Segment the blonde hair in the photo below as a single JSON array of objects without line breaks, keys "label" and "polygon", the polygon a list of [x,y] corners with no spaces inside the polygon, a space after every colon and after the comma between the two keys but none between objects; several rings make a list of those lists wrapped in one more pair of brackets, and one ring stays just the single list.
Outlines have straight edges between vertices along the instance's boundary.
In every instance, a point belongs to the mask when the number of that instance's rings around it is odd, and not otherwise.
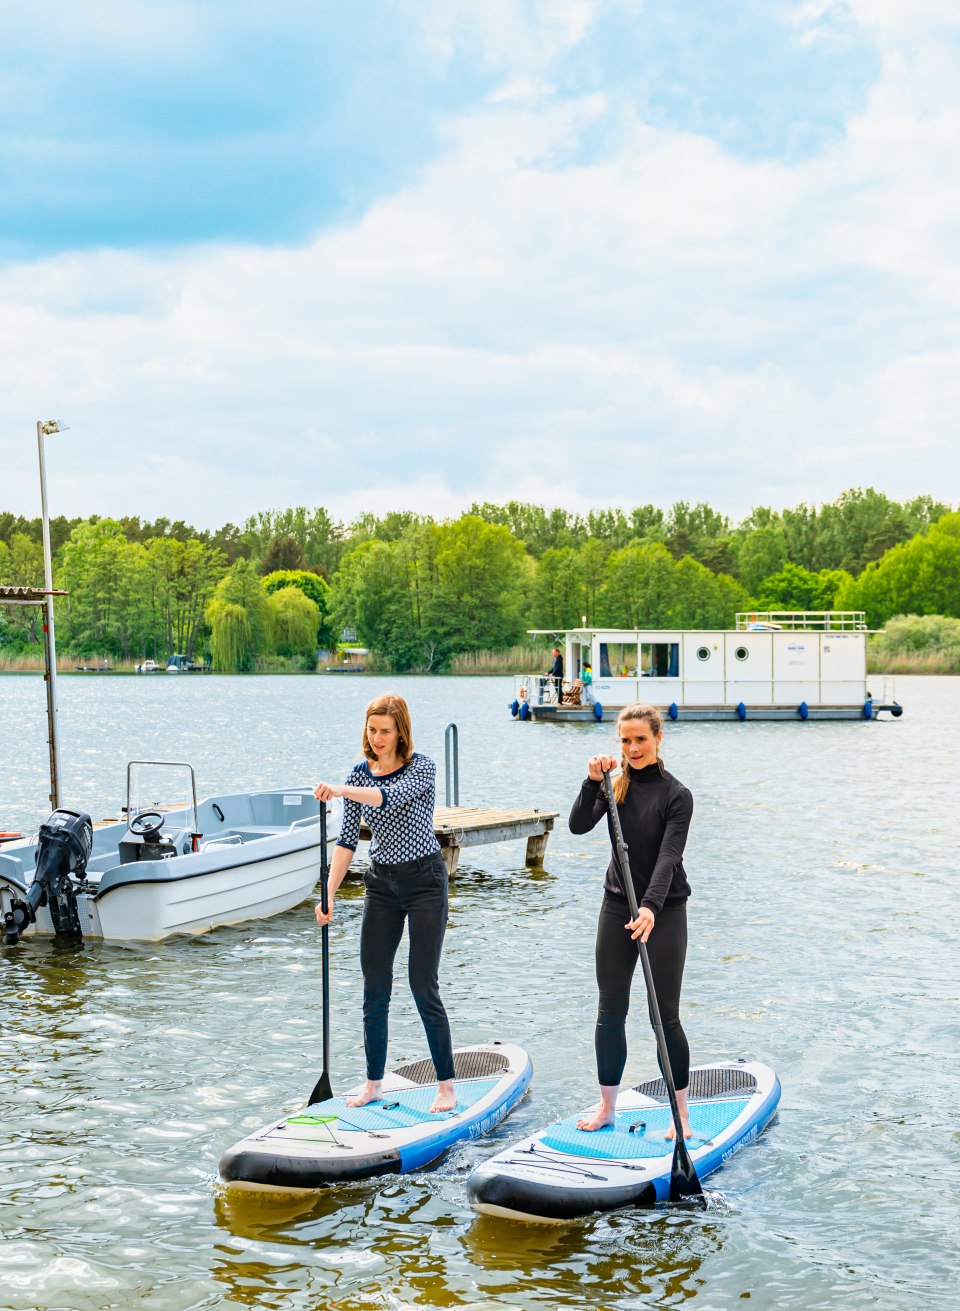
[{"label": "blonde hair", "polygon": [[386,693],[376,698],[367,705],[361,744],[364,757],[371,762],[375,762],[377,757],[367,738],[367,728],[370,718],[375,715],[391,715],[398,732],[397,755],[403,765],[408,764],[414,755],[414,746],[409,708],[404,698],[394,693]]},{"label": "blonde hair", "polygon": [[[617,719],[618,735],[624,721],[646,721],[655,737],[662,732],[663,722],[661,713],[654,707],[640,702],[629,705],[622,709]],[[621,805],[626,797],[630,784],[628,761],[625,755],[621,752],[621,771],[614,783],[613,791],[616,803]],[[661,774],[665,771],[658,753],[657,762]]]}]

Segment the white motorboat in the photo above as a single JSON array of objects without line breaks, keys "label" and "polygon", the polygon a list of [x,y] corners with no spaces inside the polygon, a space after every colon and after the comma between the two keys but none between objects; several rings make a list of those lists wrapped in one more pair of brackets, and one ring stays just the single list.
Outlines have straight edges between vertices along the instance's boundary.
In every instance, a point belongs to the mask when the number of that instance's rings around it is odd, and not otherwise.
[{"label": "white motorboat", "polygon": [[[93,825],[87,814],[62,808],[54,812],[34,836],[0,846],[0,916],[9,946],[25,934],[58,934],[116,941],[159,940],[174,934],[197,934],[222,926],[272,916],[296,906],[313,892],[319,873],[321,844],[320,807],[309,786],[219,795],[197,803],[194,769],[179,762],[132,762],[128,767],[126,820]],[[157,770],[176,771],[189,788],[187,804],[173,808],[148,800]]]}]

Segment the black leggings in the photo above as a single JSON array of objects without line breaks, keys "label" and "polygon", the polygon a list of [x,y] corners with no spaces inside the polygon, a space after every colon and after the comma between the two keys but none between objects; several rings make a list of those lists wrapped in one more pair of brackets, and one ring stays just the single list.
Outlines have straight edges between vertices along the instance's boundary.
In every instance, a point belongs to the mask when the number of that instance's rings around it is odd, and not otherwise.
[{"label": "black leggings", "polygon": [[[599,1006],[595,1035],[598,1081],[603,1086],[619,1086],[626,1062],[627,1050],[625,1023],[629,1008],[631,982],[639,959],[637,944],[624,927],[630,918],[628,902],[606,896],[601,906],[596,943],[596,971],[599,990]],[[646,943],[673,1077],[678,1091],[688,1086],[690,1062],[688,1043],[679,1018],[679,1005],[687,940],[686,903],[666,905],[655,917],[655,925]]]},{"label": "black leggings", "polygon": [[394,960],[406,922],[409,927],[408,981],[424,1027],[438,1080],[454,1079],[454,1066],[449,1022],[439,993],[438,970],[448,914],[448,875],[440,852],[398,864],[381,864],[374,860],[364,878],[366,889],[360,937],[360,954],[363,979],[363,1013],[367,1079],[381,1081],[385,1071],[388,1037],[388,1018],[392,989]]}]

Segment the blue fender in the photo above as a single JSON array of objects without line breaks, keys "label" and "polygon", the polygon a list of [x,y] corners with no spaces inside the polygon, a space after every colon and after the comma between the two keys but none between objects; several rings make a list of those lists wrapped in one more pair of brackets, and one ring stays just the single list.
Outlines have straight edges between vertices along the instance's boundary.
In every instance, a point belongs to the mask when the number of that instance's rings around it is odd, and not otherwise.
[{"label": "blue fender", "polygon": [[519,713],[520,704],[517,698],[510,703],[509,707],[512,717],[516,718]]},{"label": "blue fender", "polygon": [[675,722],[679,716],[679,711],[676,702],[672,702],[668,710],[669,718]]},{"label": "blue fender", "polygon": [[593,707],[594,720],[601,721],[603,717],[603,708],[600,703],[595,701]]},{"label": "blue fender", "polygon": [[526,702],[522,702],[519,707],[519,718],[525,721],[531,718],[531,714],[529,704]]},{"label": "blue fender", "polygon": [[863,708],[863,718],[870,721],[873,717],[873,706],[872,699],[868,698],[865,702]]},{"label": "blue fender", "polygon": [[747,709],[744,702],[742,700],[737,707],[737,716],[740,721],[744,721],[747,716]]},{"label": "blue fender", "polygon": [[798,709],[799,717],[804,721],[808,720],[809,714],[809,709],[806,701],[802,701]]}]

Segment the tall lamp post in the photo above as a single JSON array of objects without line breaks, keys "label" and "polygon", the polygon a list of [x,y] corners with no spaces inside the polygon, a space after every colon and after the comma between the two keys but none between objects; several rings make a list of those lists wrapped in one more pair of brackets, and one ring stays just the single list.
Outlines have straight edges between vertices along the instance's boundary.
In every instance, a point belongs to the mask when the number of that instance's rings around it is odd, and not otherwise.
[{"label": "tall lamp post", "polygon": [[67,429],[68,425],[59,420],[37,421],[41,496],[43,548],[46,592],[44,615],[44,640],[47,654],[45,675],[48,716],[48,739],[50,759],[51,805],[54,810],[60,808],[60,756],[56,678],[56,654],[54,618],[51,548],[46,490],[44,437]]}]

